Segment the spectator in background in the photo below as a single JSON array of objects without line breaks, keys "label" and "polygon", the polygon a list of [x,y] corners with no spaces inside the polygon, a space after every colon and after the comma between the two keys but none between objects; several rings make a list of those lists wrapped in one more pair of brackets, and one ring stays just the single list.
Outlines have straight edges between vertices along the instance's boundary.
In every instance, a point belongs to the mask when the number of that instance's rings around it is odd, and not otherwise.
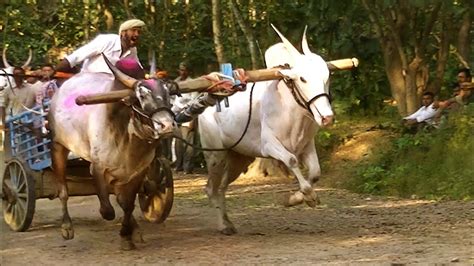
[{"label": "spectator in background", "polygon": [[55,72],[54,67],[50,64],[46,64],[42,66],[41,71],[41,77],[42,85],[40,89],[36,91],[36,105],[40,105],[45,101],[49,101],[57,90],[58,86],[56,80],[51,78],[55,77],[54,76]]},{"label": "spectator in background", "polygon": [[410,115],[403,118],[402,122],[405,127],[411,132],[415,131],[415,132],[428,126],[432,126],[436,127],[435,121],[434,119],[437,113],[437,110],[434,105],[434,94],[431,92],[424,92],[422,98],[422,106],[414,113]]},{"label": "spectator in background", "polygon": [[35,91],[33,86],[25,81],[25,70],[19,67],[15,67],[13,71],[14,78],[15,84],[11,84],[14,87],[5,89],[2,99],[0,99],[0,114],[3,124],[5,124],[5,120],[20,113],[25,111],[29,108],[34,107],[35,103]]},{"label": "spectator in background", "polygon": [[472,83],[472,78],[470,70],[467,68],[463,68],[458,71],[457,78],[457,83],[454,89],[453,97],[444,101],[440,101],[434,105],[437,106],[442,110],[445,109],[456,109],[462,106],[474,101],[474,95],[472,85],[467,87],[467,84]]},{"label": "spectator in background", "polygon": [[[175,143],[176,165],[176,171],[184,171],[191,174],[194,168],[193,161],[194,149],[180,140],[176,139]],[[190,122],[183,123],[179,125],[181,136],[184,139],[190,144],[194,144],[194,131],[196,120],[196,118]],[[198,93],[187,93],[180,97],[175,97],[173,104],[173,111],[181,109],[188,103],[198,95]],[[189,65],[185,62],[180,62],[178,69],[179,76],[175,80],[175,82],[179,82],[184,81],[191,79],[189,75]]]}]

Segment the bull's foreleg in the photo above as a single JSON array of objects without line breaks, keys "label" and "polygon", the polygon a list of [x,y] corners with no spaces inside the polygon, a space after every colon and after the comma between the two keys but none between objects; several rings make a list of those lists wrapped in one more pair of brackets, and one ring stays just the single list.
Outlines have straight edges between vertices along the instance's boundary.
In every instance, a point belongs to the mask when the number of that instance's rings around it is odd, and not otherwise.
[{"label": "bull's foreleg", "polygon": [[312,186],[318,181],[321,175],[321,169],[314,141],[311,141],[305,149],[302,155],[301,154],[301,159],[302,161],[308,169],[308,180]]},{"label": "bull's foreleg", "polygon": [[142,240],[140,231],[137,223],[133,216],[134,204],[137,192],[142,180],[140,178],[136,178],[127,184],[115,187],[115,192],[117,199],[117,201],[123,210],[124,216],[122,222],[122,226],[120,231],[121,241],[121,250],[131,250],[136,248],[134,241],[134,237]]},{"label": "bull's foreleg", "polygon": [[285,205],[292,206],[300,204],[304,201],[310,206],[314,207],[318,203],[318,199],[316,194],[312,188],[311,183],[306,179],[304,177],[299,167],[299,163],[298,159],[295,155],[291,153],[277,140],[273,134],[265,134],[265,138],[262,136],[262,152],[263,156],[268,156],[274,158],[283,162],[293,173],[296,177],[300,186],[300,190],[291,195]]},{"label": "bull's foreleg", "polygon": [[53,142],[51,149],[52,153],[52,163],[53,171],[55,175],[57,181],[58,189],[58,194],[62,204],[62,210],[63,216],[61,228],[63,238],[67,240],[74,238],[74,231],[71,219],[69,215],[67,206],[68,196],[68,190],[66,180],[66,172],[67,158],[69,151],[62,145],[58,143]]},{"label": "bull's foreleg", "polygon": [[100,207],[99,211],[102,217],[106,220],[113,220],[115,217],[115,212],[113,207],[110,202],[109,195],[105,173],[104,169],[95,164],[91,164],[91,172],[95,180],[98,199],[99,197]]}]

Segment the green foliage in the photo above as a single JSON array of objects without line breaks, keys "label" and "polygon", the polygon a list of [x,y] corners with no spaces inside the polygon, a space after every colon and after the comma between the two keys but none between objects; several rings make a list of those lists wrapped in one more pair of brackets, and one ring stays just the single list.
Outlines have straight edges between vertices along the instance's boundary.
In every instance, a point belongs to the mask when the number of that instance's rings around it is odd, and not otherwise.
[{"label": "green foliage", "polygon": [[375,194],[388,194],[403,197],[409,197],[413,195],[430,198],[446,197],[456,199],[470,199],[474,197],[474,138],[472,138],[474,131],[474,105],[471,104],[458,113],[450,114],[448,120],[440,129],[428,131],[421,131],[414,135],[405,134],[394,140],[392,144],[375,152],[370,163],[360,166],[355,172],[354,178],[348,184],[348,188],[359,192]]},{"label": "green foliage", "polygon": [[[189,61],[194,76],[218,70],[213,41],[211,7],[210,0],[176,1],[107,1],[103,0],[85,1],[36,0],[32,1],[0,1],[0,46],[9,45],[8,57],[13,65],[24,62],[29,46],[34,50],[33,66],[47,62],[56,63],[60,56],[58,50],[69,52],[95,37],[99,33],[116,32],[121,22],[131,17],[142,18],[147,24],[138,51],[142,64],[147,68],[150,51],[156,51],[158,66],[167,70],[174,77],[179,61]],[[307,37],[311,49],[326,60],[355,57],[359,58],[360,66],[356,71],[340,71],[333,74],[331,80],[331,92],[337,103],[338,114],[367,115],[380,115],[388,111],[382,101],[391,97],[390,85],[387,81],[380,44],[366,11],[359,0],[346,0],[342,9],[340,2],[325,0],[257,1],[238,0],[238,6],[244,19],[249,24],[258,44],[262,66],[265,49],[280,40],[269,24],[274,23],[296,47],[300,48],[304,26],[308,26]],[[250,55],[247,42],[230,9],[230,1],[222,0],[222,38],[227,59],[236,67],[251,68]],[[418,0],[402,2],[418,15],[413,19],[408,19],[413,27],[405,29],[402,41],[408,43],[424,28],[426,13],[433,5],[433,1]],[[453,15],[453,24],[458,25],[465,7],[463,0],[443,3],[444,16]],[[430,35],[430,44],[425,48],[434,55],[439,46],[435,38],[441,33],[440,22],[437,20],[434,33]],[[398,5],[397,0],[369,1],[376,7],[384,9]],[[448,60],[447,77],[454,77],[457,61],[452,54]],[[113,15],[113,25],[108,30],[106,20],[106,9]],[[438,57],[434,56],[427,58],[429,66],[435,66]],[[450,88],[444,84],[442,96],[450,96]],[[431,67],[430,77],[434,76],[435,67]],[[408,54],[414,52],[406,48]]]}]

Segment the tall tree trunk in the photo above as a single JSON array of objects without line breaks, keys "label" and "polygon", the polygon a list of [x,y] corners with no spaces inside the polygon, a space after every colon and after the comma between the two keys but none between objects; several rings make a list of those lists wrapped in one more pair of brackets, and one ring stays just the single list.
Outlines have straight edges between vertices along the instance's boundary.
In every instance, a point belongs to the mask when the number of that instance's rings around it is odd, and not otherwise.
[{"label": "tall tree trunk", "polygon": [[128,0],[123,0],[123,5],[127,15],[127,18],[124,20],[132,18],[133,16],[132,17],[132,12],[130,10],[130,1]]},{"label": "tall tree trunk", "polygon": [[164,0],[163,3],[163,10],[159,11],[162,17],[161,22],[160,28],[161,26],[160,40],[161,38],[159,45],[159,50],[157,62],[158,65],[162,65],[164,61],[164,56],[163,56],[165,48],[165,40],[164,35],[165,37],[167,27],[167,23],[169,12],[170,0]]},{"label": "tall tree trunk", "polygon": [[436,67],[436,71],[435,76],[431,83],[430,83],[427,90],[433,92],[436,96],[440,91],[441,87],[443,84],[445,71],[448,58],[449,54],[449,47],[450,41],[449,34],[452,30],[452,15],[446,15],[448,16],[443,16],[443,20],[440,33],[439,42],[439,49],[437,54]]},{"label": "tall tree trunk", "polygon": [[113,15],[110,10],[109,8],[110,4],[109,5],[109,0],[104,0],[102,5],[103,11],[104,9],[103,13],[105,18],[106,28],[106,30],[109,31],[111,30],[114,24],[114,20]]},{"label": "tall tree trunk", "polygon": [[470,32],[472,25],[471,9],[472,7],[469,0],[464,2],[466,9],[463,15],[460,30],[459,28],[457,48],[458,50],[459,56],[464,67],[469,68],[472,64],[470,56],[471,56],[471,51],[472,37],[470,34]]},{"label": "tall tree trunk", "polygon": [[255,40],[254,35],[248,24],[249,23],[246,23],[240,11],[237,6],[236,0],[230,0],[232,11],[238,23],[246,38],[250,53],[251,57],[252,67],[253,69],[257,69],[259,68],[258,59],[258,53]]},{"label": "tall tree trunk", "polygon": [[226,60],[224,51],[224,47],[222,41],[221,20],[221,5],[220,0],[212,0],[212,17],[213,35],[215,50],[215,51],[217,58],[219,64],[226,63]]},{"label": "tall tree trunk", "polygon": [[401,61],[398,53],[394,47],[393,43],[387,41],[386,40],[382,45],[383,56],[384,54],[385,69],[390,86],[392,96],[396,100],[398,112],[404,117],[407,113],[407,108],[405,100],[406,96],[405,87],[405,83],[403,73],[403,69]]},{"label": "tall tree trunk", "polygon": [[83,39],[87,41],[88,40],[89,40],[90,33],[89,29],[90,17],[90,13],[89,0],[83,0],[84,11],[83,16],[83,29],[84,35]]}]

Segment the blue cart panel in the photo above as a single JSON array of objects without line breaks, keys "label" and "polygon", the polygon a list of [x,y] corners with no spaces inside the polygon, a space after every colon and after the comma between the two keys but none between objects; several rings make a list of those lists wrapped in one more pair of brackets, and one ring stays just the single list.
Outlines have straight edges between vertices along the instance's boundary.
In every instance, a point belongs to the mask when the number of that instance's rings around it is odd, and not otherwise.
[{"label": "blue cart panel", "polygon": [[51,155],[50,146],[51,140],[48,138],[45,126],[46,122],[47,110],[50,104],[44,104],[46,105],[36,107],[28,111],[23,112],[6,120],[6,126],[9,131],[11,154],[13,158],[18,158],[26,162],[30,169],[35,170],[42,170],[51,166]]}]

